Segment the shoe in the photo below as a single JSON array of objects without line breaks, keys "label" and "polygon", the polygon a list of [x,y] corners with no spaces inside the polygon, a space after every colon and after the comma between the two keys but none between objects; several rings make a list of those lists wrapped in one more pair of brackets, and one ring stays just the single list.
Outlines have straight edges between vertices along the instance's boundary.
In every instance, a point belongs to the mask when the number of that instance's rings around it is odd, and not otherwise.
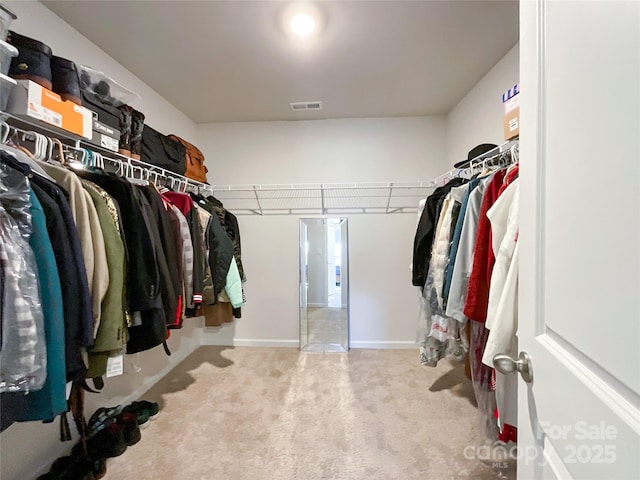
[{"label": "shoe", "polygon": [[87,435],[90,437],[94,435],[108,425],[114,423],[117,416],[122,410],[122,406],[117,406],[115,407],[103,407],[96,410],[91,417],[87,425]]},{"label": "shoe", "polygon": [[78,73],[75,63],[69,60],[55,56],[51,56],[52,87],[53,91],[59,95],[64,100],[70,101],[78,105],[82,106],[81,94]]},{"label": "shoe", "polygon": [[[87,456],[93,459],[99,459],[115,457],[120,455],[125,452],[128,446],[124,435],[124,426],[117,423],[112,423],[101,430],[86,440],[87,452]],[[72,455],[81,457],[83,452],[82,444],[79,442],[72,451]]]},{"label": "shoe", "polygon": [[144,127],[145,115],[137,110],[133,109],[132,112],[131,140],[131,158],[138,160],[141,160],[142,144],[142,135]]},{"label": "shoe", "polygon": [[146,401],[137,401],[123,408],[123,412],[132,412],[138,414],[138,424],[143,424],[147,422],[151,416],[155,416],[159,412],[159,408],[158,403]]},{"label": "shoe", "polygon": [[120,113],[120,133],[119,153],[128,157],[131,157],[131,148],[132,124],[133,108],[127,105],[123,105],[119,107]]},{"label": "shoe", "polygon": [[116,417],[116,422],[124,427],[124,438],[128,446],[131,446],[139,442],[141,438],[141,434],[140,429],[138,425],[138,415],[131,412],[121,413],[121,414]]},{"label": "shoe", "polygon": [[15,79],[22,80],[30,80],[49,90],[52,90],[52,80],[51,61],[52,51],[49,46],[37,40],[10,31],[6,41],[11,44],[19,50],[18,56],[12,58],[9,70],[9,76]]},{"label": "shoe", "polygon": [[[102,459],[102,465],[96,466],[95,462],[85,456],[81,457],[73,455],[58,458],[52,465],[49,472],[37,478],[40,480],[96,480],[103,477],[106,473],[106,462]],[[98,476],[93,472],[97,470],[103,476]]]}]

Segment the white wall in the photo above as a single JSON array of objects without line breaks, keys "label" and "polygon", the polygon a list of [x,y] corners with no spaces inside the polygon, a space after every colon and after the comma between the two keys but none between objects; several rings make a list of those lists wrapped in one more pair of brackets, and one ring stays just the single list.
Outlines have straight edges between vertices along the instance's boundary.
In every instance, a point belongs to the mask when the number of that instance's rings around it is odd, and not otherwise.
[{"label": "white wall", "polygon": [[[264,122],[198,125],[198,142],[207,159],[211,184],[348,182],[429,180],[446,170],[446,121],[444,117],[420,117],[416,118],[350,119],[291,122]],[[418,307],[415,289],[411,285],[409,270],[416,219],[412,214],[388,215],[349,215],[349,254],[352,346],[409,346],[415,341]],[[296,216],[240,216],[243,258],[248,281],[246,288],[248,303],[234,329],[222,329],[213,335],[207,335],[209,342],[231,343],[234,335],[237,343],[278,344],[298,345],[298,254],[299,222]]]},{"label": "white wall", "polygon": [[[24,2],[2,1],[20,17],[10,27],[17,32],[40,40],[52,47],[54,54],[71,59],[78,63],[83,63],[108,73],[121,83],[141,95],[141,100],[132,104],[147,115],[148,123],[157,129],[166,133],[176,133],[188,139],[194,139],[196,130],[195,124],[183,114],[91,42],[38,2]],[[113,406],[129,399],[135,399],[190,353],[200,345],[202,320],[195,319],[184,322],[187,326],[181,331],[174,331],[168,344],[174,355],[167,357],[161,347],[127,358],[125,370],[131,372],[123,376],[106,380],[105,390],[99,395],[87,394],[86,412],[89,416],[99,406]],[[26,480],[49,465],[62,452],[70,449],[72,444],[59,442],[59,421],[52,424],[44,424],[37,422],[13,425],[0,435],[0,478],[8,480]],[[134,361],[142,370],[135,374],[130,361]]]},{"label": "white wall", "polygon": [[502,94],[511,88],[519,81],[519,44],[516,44],[474,87],[449,113],[447,122],[448,140],[447,152],[450,166],[459,161],[466,159],[469,151],[478,144],[487,143],[493,143],[499,145],[504,142],[504,136],[502,124],[503,113]]},{"label": "white wall", "polygon": [[[175,133],[189,140],[195,138],[195,123],[119,63],[39,2],[33,1],[3,1],[4,4],[16,13],[18,19],[12,23],[10,28],[18,33],[40,40],[51,47],[55,55],[70,59],[79,64],[84,64],[108,74],[121,84],[140,95],[141,99],[130,104],[146,115],[148,124],[163,133]],[[117,26],[114,26],[114,35],[118,35]]]}]

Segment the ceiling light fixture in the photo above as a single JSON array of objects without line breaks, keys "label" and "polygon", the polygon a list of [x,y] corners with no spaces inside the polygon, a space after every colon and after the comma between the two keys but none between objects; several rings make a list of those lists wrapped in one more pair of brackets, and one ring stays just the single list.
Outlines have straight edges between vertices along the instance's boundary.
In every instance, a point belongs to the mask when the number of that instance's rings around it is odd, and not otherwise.
[{"label": "ceiling light fixture", "polygon": [[312,34],[316,27],[316,23],[314,19],[309,15],[305,13],[299,13],[292,18],[290,22],[290,26],[292,31],[297,35],[301,37],[306,37]]}]

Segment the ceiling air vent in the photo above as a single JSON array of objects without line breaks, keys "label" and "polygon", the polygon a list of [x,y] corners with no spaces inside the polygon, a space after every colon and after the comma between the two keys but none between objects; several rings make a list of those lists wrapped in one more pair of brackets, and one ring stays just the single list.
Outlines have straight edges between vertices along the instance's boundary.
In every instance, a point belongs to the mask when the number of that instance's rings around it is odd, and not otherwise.
[{"label": "ceiling air vent", "polygon": [[300,102],[290,103],[292,111],[303,111],[318,110],[322,110],[322,101],[315,101],[313,102]]}]

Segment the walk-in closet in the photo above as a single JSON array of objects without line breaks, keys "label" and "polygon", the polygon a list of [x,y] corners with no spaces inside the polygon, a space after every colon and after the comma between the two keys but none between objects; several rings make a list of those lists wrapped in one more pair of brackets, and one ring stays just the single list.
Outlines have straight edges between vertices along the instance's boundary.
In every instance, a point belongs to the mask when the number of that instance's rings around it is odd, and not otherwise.
[{"label": "walk-in closet", "polygon": [[0,479],[5,480],[394,480],[634,480],[640,478],[640,7],[640,1],[488,0],[210,0],[206,1],[0,0]]}]

